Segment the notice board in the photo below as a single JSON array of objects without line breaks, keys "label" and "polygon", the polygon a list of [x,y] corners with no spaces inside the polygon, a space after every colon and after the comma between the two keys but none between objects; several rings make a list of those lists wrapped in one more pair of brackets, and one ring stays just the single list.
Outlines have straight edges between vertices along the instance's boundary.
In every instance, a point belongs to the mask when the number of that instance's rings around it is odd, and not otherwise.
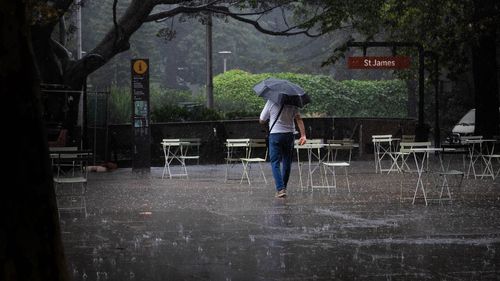
[{"label": "notice board", "polygon": [[151,159],[151,148],[150,109],[149,76],[149,59],[132,59],[131,64],[132,115],[133,147],[132,171],[148,172],[150,171]]}]

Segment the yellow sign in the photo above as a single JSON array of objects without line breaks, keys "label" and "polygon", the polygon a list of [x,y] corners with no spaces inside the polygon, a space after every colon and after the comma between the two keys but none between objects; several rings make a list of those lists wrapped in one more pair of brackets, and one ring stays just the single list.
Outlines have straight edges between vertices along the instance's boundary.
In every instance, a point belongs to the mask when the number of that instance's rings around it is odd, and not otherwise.
[{"label": "yellow sign", "polygon": [[147,71],[148,67],[147,63],[143,60],[137,60],[133,65],[134,72],[137,74],[143,74]]}]

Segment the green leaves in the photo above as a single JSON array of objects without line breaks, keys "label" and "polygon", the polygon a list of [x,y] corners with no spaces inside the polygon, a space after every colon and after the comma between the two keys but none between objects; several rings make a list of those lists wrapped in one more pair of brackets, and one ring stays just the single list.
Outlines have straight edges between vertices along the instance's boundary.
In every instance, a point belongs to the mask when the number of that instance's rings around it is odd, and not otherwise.
[{"label": "green leaves", "polygon": [[246,112],[257,117],[266,102],[253,91],[253,86],[265,79],[271,77],[288,80],[301,86],[312,97],[312,103],[307,105],[302,111],[305,116],[340,116],[363,117],[406,117],[406,110],[407,92],[404,82],[400,80],[366,81],[349,80],[345,81],[337,81],[328,76],[290,73],[272,73],[252,74],[239,70],[231,70],[214,78],[214,98],[216,107],[223,112]]}]

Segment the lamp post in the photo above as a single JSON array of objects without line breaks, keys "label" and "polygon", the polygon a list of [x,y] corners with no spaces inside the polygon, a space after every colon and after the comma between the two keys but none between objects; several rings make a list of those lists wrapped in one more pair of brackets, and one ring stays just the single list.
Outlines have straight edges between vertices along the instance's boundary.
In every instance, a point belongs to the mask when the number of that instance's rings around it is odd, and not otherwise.
[{"label": "lamp post", "polygon": [[219,51],[218,53],[223,55],[223,63],[224,67],[223,68],[223,72],[226,72],[227,68],[227,55],[233,53],[230,51]]}]

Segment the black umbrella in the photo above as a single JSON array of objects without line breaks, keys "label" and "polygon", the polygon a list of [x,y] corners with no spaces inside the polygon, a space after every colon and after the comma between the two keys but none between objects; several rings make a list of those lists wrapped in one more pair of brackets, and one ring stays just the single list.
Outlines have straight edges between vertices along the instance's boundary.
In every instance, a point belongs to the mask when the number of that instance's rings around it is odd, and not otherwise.
[{"label": "black umbrella", "polygon": [[293,105],[298,107],[302,107],[307,104],[311,102],[311,98],[305,92],[301,87],[287,80],[273,78],[269,78],[262,81],[253,87],[253,90],[260,96],[267,100],[270,100],[277,104],[281,105],[284,104],[289,105]]}]

